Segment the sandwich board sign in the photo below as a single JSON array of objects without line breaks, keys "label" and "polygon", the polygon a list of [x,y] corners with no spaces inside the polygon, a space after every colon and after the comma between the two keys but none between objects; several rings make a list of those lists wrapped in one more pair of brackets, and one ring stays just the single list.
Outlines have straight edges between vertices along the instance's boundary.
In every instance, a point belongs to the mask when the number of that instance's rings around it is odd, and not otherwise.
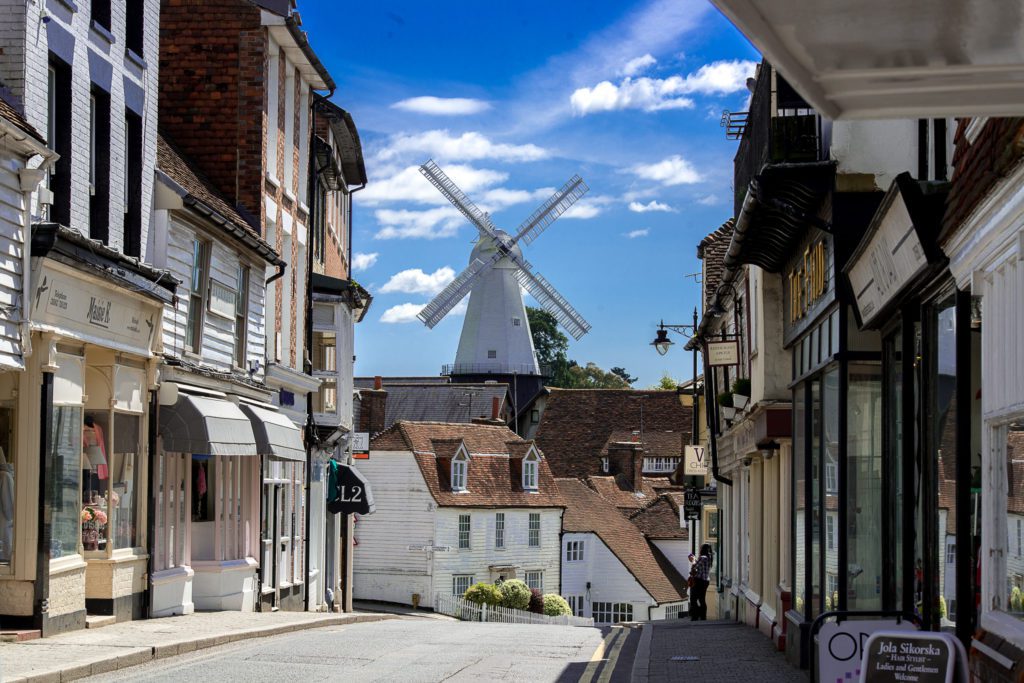
[{"label": "sandwich board sign", "polygon": [[916,626],[907,619],[898,620],[894,619],[831,619],[824,622],[815,637],[817,641],[816,656],[818,676],[817,681],[832,683],[836,681],[856,681],[862,672],[867,649],[866,645],[872,635],[878,632],[916,632]]},{"label": "sandwich board sign", "polygon": [[706,456],[706,449],[702,446],[686,445],[684,455],[684,475],[691,476],[707,476],[708,472],[708,464]]},{"label": "sandwich board sign", "polygon": [[966,652],[962,643],[950,633],[881,631],[874,634],[866,641],[864,659],[860,673],[860,683],[895,683],[899,682],[918,683],[966,683],[968,679]]}]

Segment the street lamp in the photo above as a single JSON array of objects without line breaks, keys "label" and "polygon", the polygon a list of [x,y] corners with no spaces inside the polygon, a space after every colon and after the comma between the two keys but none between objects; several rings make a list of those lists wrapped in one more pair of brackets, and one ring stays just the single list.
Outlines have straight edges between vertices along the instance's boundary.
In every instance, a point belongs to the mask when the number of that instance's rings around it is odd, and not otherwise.
[{"label": "street lamp", "polygon": [[651,343],[660,355],[666,355],[670,347],[673,343],[668,337],[668,331],[664,326],[663,322],[658,330],[656,338]]}]

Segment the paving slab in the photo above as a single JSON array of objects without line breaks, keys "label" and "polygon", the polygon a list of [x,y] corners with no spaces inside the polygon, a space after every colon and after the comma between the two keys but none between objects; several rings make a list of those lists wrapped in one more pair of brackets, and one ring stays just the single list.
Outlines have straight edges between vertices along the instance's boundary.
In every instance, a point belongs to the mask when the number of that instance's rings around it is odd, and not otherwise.
[{"label": "paving slab", "polygon": [[273,612],[267,613],[209,612],[119,623],[100,629],[85,629],[44,639],[0,643],[0,679],[6,683],[59,683],[108,673],[154,660],[247,639],[265,637],[306,629],[402,618],[400,615],[374,612],[336,613]]}]

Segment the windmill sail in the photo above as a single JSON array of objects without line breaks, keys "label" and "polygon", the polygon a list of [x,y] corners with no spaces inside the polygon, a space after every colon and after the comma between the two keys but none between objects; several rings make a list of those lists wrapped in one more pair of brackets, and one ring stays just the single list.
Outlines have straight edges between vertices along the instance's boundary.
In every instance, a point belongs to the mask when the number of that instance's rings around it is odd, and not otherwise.
[{"label": "windmill sail", "polygon": [[500,253],[495,255],[486,261],[476,259],[416,315],[427,327],[432,328],[463,298],[468,294],[475,280],[502,257]]},{"label": "windmill sail", "polygon": [[532,266],[524,260],[520,261],[512,256],[512,258],[519,266],[515,275],[521,284],[538,302],[543,308],[553,315],[556,319],[569,333],[574,339],[578,340],[592,328],[583,317],[539,273],[532,272]]},{"label": "windmill sail", "polygon": [[489,216],[478,208],[433,161],[430,160],[420,167],[420,171],[482,234],[495,239],[497,229],[490,220]]},{"label": "windmill sail", "polygon": [[557,191],[526,220],[518,227],[514,241],[524,240],[526,244],[530,244],[553,222],[587,192],[589,188],[578,175],[574,175],[562,188]]}]

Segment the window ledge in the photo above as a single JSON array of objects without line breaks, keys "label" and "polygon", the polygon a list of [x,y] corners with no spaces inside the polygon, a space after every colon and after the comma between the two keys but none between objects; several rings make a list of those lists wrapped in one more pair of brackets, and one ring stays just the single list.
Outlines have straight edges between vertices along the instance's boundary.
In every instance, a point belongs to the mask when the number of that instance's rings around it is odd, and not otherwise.
[{"label": "window ledge", "polygon": [[280,181],[275,178],[274,176],[269,173],[268,172],[265,176],[266,181],[270,184],[276,189],[280,189],[281,185]]},{"label": "window ledge", "polygon": [[109,29],[103,26],[94,20],[93,19],[90,23],[92,31],[99,35],[104,40],[109,44],[113,44],[117,41]]},{"label": "window ledge", "polygon": [[287,188],[283,190],[283,194],[285,198],[289,199],[290,201],[295,202],[296,198],[294,194],[292,193],[290,189]]},{"label": "window ledge", "polygon": [[125,48],[125,58],[143,70],[147,70],[148,65],[144,58],[133,50],[129,48]]}]

